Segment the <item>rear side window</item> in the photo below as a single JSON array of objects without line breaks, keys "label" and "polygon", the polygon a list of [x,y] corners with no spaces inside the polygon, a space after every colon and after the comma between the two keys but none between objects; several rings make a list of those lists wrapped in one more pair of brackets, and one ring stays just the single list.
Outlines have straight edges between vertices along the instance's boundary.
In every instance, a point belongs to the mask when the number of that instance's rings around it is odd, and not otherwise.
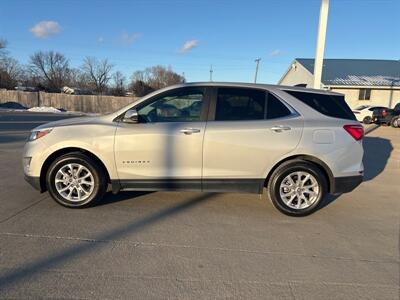
[{"label": "rear side window", "polygon": [[276,97],[272,94],[270,93],[268,94],[267,103],[267,119],[272,119],[285,117],[290,115],[291,111]]},{"label": "rear side window", "polygon": [[285,90],[285,92],[293,96],[299,100],[303,102],[317,111],[327,116],[331,117],[345,119],[354,120],[356,119],[353,113],[345,101],[344,96],[340,96],[316,93]]},{"label": "rear side window", "polygon": [[259,120],[264,119],[265,103],[265,91],[254,89],[232,88],[219,88],[218,91],[215,120],[218,121],[252,120]]}]

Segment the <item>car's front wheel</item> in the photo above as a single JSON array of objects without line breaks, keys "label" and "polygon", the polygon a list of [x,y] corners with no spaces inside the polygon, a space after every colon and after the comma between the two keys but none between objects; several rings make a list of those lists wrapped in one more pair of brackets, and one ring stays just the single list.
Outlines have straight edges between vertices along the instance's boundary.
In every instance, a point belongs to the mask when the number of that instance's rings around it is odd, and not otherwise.
[{"label": "car's front wheel", "polygon": [[366,116],[365,118],[364,116],[363,123],[366,124],[371,124],[372,122],[372,117],[368,116]]},{"label": "car's front wheel", "polygon": [[324,175],[318,167],[311,163],[301,160],[286,162],[277,168],[272,175],[269,185],[269,195],[272,202],[275,207],[282,212],[288,215],[295,216],[306,216],[316,211],[321,203],[327,191],[327,181]]},{"label": "car's front wheel", "polygon": [[64,206],[72,208],[82,208],[92,205],[103,197],[107,188],[107,179],[102,169],[94,159],[80,152],[74,152],[62,156],[55,160],[50,166],[47,173],[46,180],[47,189],[54,200]]}]

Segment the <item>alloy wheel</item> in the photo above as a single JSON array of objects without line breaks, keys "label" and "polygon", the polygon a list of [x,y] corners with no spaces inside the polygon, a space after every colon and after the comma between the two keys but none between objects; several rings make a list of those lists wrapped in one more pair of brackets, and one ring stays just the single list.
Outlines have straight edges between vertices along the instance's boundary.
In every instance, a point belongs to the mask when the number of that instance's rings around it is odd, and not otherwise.
[{"label": "alloy wheel", "polygon": [[57,192],[65,199],[69,201],[76,202],[80,202],[86,200],[92,193],[94,189],[94,179],[93,175],[88,168],[80,164],[76,163],[70,163],[61,167],[57,172],[54,181]]},{"label": "alloy wheel", "polygon": [[289,207],[296,210],[305,209],[311,206],[318,199],[320,192],[320,187],[316,178],[311,174],[305,171],[297,171],[291,173],[284,178],[281,183],[279,190],[280,196],[283,202]]}]

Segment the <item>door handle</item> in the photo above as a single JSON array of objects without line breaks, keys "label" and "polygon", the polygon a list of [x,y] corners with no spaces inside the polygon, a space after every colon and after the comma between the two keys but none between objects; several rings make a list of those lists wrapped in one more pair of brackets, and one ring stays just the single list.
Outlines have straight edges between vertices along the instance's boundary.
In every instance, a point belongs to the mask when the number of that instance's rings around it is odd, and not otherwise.
[{"label": "door handle", "polygon": [[275,126],[271,127],[271,130],[277,132],[279,132],[291,130],[291,127],[287,126],[279,125],[277,126]]},{"label": "door handle", "polygon": [[185,129],[181,129],[180,132],[185,134],[188,135],[192,134],[193,133],[199,133],[200,131],[200,129],[194,128],[183,128]]}]

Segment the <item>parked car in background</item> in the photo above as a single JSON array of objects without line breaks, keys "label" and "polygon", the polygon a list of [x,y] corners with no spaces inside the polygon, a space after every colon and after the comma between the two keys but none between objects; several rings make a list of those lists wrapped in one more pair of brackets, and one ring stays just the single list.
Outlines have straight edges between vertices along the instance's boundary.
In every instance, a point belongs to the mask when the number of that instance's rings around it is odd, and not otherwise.
[{"label": "parked car in background", "polygon": [[400,103],[397,103],[393,109],[387,108],[379,108],[374,110],[373,115],[373,122],[377,124],[393,125],[391,126],[396,127],[398,126],[398,120],[397,118],[400,114]]},{"label": "parked car in background", "polygon": [[89,206],[102,198],[110,184],[114,193],[124,190],[146,191],[169,190],[190,190],[210,192],[223,192],[262,193],[265,187],[275,207],[287,215],[303,216],[316,211],[327,193],[335,194],[349,192],[363,181],[363,126],[359,124],[341,94],[318,90],[268,85],[225,83],[193,83],[173,86],[151,93],[140,100],[114,113],[105,116],[68,119],[42,125],[32,130],[30,137],[24,148],[23,161],[26,180],[41,191],[48,190],[53,199],[63,206],[77,208]]},{"label": "parked car in background", "polygon": [[62,93],[73,95],[90,95],[92,94],[90,90],[77,88],[73,87],[64,86],[61,90]]},{"label": "parked car in background", "polygon": [[361,105],[352,110],[358,121],[359,121],[365,124],[369,124],[372,123],[373,115],[373,111],[376,109],[382,109],[387,107],[379,106]]},{"label": "parked car in background", "polygon": [[15,90],[19,91],[30,92],[35,92],[39,91],[39,89],[35,87],[25,86],[17,86],[16,85]]}]

